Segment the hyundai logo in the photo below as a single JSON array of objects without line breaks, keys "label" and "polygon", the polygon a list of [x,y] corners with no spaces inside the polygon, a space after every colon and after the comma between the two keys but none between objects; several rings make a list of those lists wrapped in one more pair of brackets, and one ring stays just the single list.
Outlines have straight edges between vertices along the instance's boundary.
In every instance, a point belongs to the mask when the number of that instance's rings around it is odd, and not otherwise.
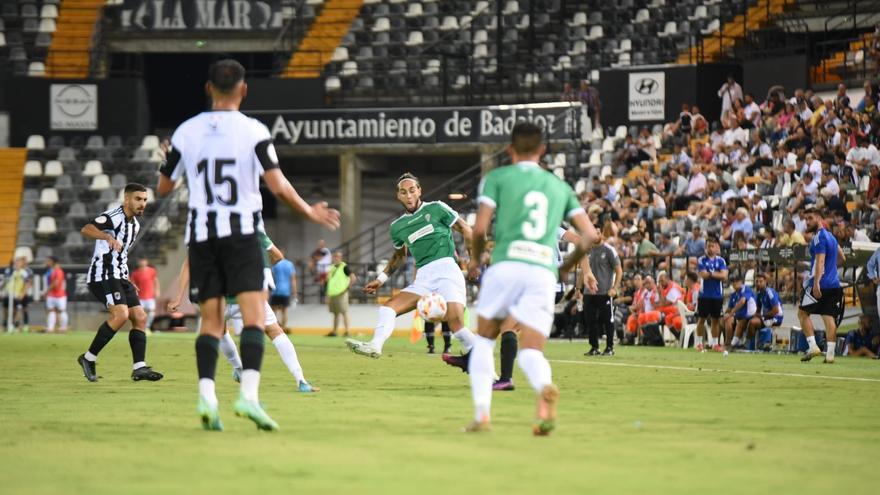
[{"label": "hyundai logo", "polygon": [[654,93],[659,90],[659,83],[654,78],[642,78],[637,81],[634,88],[638,93],[645,95],[649,95]]}]

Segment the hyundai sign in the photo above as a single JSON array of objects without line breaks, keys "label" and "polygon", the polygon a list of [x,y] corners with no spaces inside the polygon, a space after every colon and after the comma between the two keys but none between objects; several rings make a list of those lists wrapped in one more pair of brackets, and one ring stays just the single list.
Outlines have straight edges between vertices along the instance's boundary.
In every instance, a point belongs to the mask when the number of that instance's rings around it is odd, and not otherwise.
[{"label": "hyundai sign", "polygon": [[628,117],[630,121],[665,121],[665,72],[660,72],[629,72],[628,103]]}]

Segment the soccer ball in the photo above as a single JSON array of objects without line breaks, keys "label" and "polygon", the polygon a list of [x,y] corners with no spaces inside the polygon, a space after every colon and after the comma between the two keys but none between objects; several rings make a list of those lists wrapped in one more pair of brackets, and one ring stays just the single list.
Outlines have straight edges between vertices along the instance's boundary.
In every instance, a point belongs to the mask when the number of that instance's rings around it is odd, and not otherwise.
[{"label": "soccer ball", "polygon": [[447,308],[447,301],[439,294],[435,293],[431,293],[420,298],[417,304],[417,313],[423,320],[436,322],[442,320],[445,316]]}]

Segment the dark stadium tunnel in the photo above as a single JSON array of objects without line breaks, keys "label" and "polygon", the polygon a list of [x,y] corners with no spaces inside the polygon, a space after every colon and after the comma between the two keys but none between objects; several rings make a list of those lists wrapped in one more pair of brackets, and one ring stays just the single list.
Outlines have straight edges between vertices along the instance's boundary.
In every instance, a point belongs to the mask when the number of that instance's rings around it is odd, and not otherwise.
[{"label": "dark stadium tunnel", "polygon": [[209,103],[204,88],[210,64],[214,61],[223,58],[233,58],[242,63],[249,72],[249,78],[264,76],[272,70],[275,56],[271,53],[226,54],[206,53],[187,53],[185,54],[143,54],[143,75],[147,88],[151,117],[151,128],[156,129],[171,130],[185,120],[208,108]]}]

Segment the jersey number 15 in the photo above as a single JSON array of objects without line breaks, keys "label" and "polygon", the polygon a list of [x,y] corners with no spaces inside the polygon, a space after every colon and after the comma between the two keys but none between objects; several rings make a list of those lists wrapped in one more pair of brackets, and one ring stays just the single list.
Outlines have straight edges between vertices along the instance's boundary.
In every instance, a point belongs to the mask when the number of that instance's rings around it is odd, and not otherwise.
[{"label": "jersey number 15", "polygon": [[[235,159],[222,159],[218,158],[213,161],[213,174],[210,173],[210,167],[208,159],[204,159],[197,164],[197,173],[200,175],[204,174],[204,184],[206,200],[208,205],[214,204],[215,198],[221,205],[231,206],[236,204],[238,200],[238,188],[237,183],[234,177],[223,174],[223,169],[228,166],[235,165]],[[213,176],[213,185],[220,186],[225,183],[229,185],[229,194],[227,198],[215,196],[212,190],[212,174]]]}]

